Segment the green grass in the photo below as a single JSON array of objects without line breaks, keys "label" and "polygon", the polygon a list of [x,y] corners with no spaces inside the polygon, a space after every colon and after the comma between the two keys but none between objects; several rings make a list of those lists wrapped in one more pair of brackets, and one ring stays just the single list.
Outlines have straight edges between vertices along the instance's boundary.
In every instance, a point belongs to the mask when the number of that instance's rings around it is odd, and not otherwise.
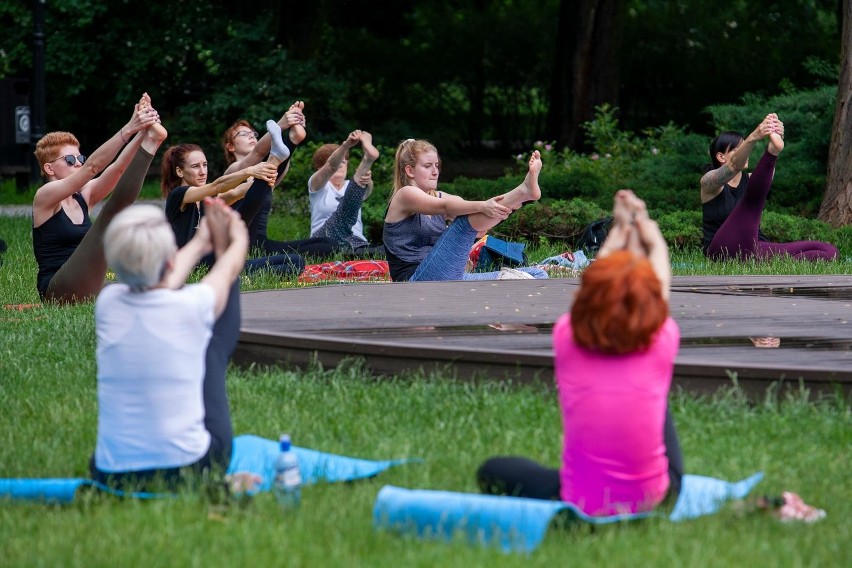
[{"label": "green grass", "polygon": [[[749,405],[735,389],[714,398],[698,399],[675,392],[672,403],[688,471],[736,480],[761,469],[767,475],[756,491],[769,494],[792,489],[828,511],[828,518],[813,526],[785,525],[761,514],[743,515],[731,506],[715,516],[677,524],[658,519],[599,529],[551,529],[541,548],[530,556],[509,555],[456,542],[449,544],[419,541],[372,529],[372,504],[384,483],[406,487],[475,491],[474,471],[482,460],[493,454],[520,453],[556,466],[560,450],[560,419],[555,394],[550,388],[483,382],[475,384],[453,380],[450,370],[435,376],[374,377],[355,359],[332,370],[272,368],[231,369],[228,386],[236,432],[272,437],[288,430],[297,444],[326,451],[376,459],[418,457],[424,462],[394,468],[371,481],[304,488],[302,508],[294,514],[282,515],[270,494],[259,495],[246,504],[222,506],[201,495],[188,493],[171,500],[140,502],[86,494],[69,506],[0,502],[0,540],[4,566],[460,566],[694,566],[841,566],[850,564],[852,502],[849,491],[852,421],[849,407],[840,399],[811,402],[804,393]],[[69,307],[44,306],[26,311],[0,310],[0,477],[85,476],[96,435],[96,376],[92,303]],[[37,302],[28,218],[0,218],[0,236],[11,244],[0,270],[0,305]],[[802,273],[807,266],[798,263],[732,267],[706,262],[694,253],[680,253],[673,258],[699,273]],[[292,285],[269,278],[252,279],[247,285],[254,288]],[[847,272],[849,265],[838,263],[822,267]]]}]

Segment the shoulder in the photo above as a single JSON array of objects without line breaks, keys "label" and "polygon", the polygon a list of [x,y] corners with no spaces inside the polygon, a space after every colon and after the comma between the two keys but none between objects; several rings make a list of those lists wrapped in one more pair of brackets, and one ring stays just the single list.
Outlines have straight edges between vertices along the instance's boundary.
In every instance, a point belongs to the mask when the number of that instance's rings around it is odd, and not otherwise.
[{"label": "shoulder", "polygon": [[167,214],[170,213],[174,214],[180,211],[183,204],[183,201],[187,191],[189,190],[189,186],[180,186],[171,190],[166,198],[166,208]]},{"label": "shoulder", "polygon": [[665,351],[672,351],[677,352],[681,336],[679,326],[670,315],[663,324],[654,340],[654,346]]},{"label": "shoulder", "polygon": [[571,326],[571,317],[569,312],[559,317],[559,319],[554,323],[552,334],[552,342],[555,350],[560,351],[573,341],[573,332]]},{"label": "shoulder", "polygon": [[212,325],[214,320],[215,292],[212,286],[203,282],[187,285],[177,290],[171,291],[175,294],[175,298],[184,306],[196,313],[206,325]]}]

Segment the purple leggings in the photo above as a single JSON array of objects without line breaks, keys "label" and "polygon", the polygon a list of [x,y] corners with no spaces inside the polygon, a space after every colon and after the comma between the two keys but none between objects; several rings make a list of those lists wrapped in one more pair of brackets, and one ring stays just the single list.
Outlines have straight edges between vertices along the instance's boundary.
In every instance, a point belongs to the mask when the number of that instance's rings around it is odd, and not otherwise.
[{"label": "purple leggings", "polygon": [[818,241],[801,241],[785,243],[776,243],[759,241],[757,235],[767,195],[771,187],[777,156],[765,152],[749,178],[744,197],[734,208],[714,236],[707,250],[707,255],[717,260],[732,258],[747,259],[753,257],[760,259],[766,259],[777,256],[788,255],[796,259],[809,260],[835,260],[839,254],[837,248],[830,244]]}]

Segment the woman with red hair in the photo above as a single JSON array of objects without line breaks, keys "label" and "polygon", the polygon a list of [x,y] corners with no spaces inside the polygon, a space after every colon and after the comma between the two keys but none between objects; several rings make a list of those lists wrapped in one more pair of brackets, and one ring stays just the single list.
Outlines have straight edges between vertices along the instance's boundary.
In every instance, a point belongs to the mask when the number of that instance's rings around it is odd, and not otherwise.
[{"label": "woman with red hair", "polygon": [[522,457],[494,457],[483,463],[477,474],[479,485],[485,493],[568,501],[592,516],[648,511],[678,492],[683,470],[679,445],[667,402],[680,335],[678,326],[668,314],[668,298],[671,277],[667,246],[656,223],[649,218],[644,203],[628,190],[621,190],[615,195],[614,224],[594,263],[585,271],[571,310],[557,321],[553,329],[554,365],[564,432],[561,468],[551,469]]}]

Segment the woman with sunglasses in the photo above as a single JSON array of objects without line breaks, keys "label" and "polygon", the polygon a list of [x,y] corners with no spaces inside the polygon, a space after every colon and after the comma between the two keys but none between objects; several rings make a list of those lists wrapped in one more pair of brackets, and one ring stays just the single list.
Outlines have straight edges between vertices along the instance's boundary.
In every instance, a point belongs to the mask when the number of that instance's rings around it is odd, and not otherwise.
[{"label": "woman with sunglasses", "polygon": [[[320,237],[290,241],[278,241],[269,239],[267,233],[268,218],[272,207],[272,194],[268,187],[257,181],[258,196],[260,207],[253,219],[244,219],[248,227],[251,246],[268,255],[285,254],[296,254],[320,258],[331,256],[335,250],[335,243],[333,239]],[[259,145],[262,139],[247,120],[241,119],[233,123],[224,133],[222,139],[222,146],[226,163],[230,165],[240,161],[245,162]],[[287,128],[286,136],[282,136],[283,141],[292,154],[295,149],[306,137],[303,109],[304,103],[297,100],[285,114],[283,128]],[[253,194],[255,190],[252,179],[244,183],[249,187],[245,198],[235,204],[234,208],[243,213],[250,213],[253,208]],[[278,178],[275,185],[279,185],[288,171],[290,161],[288,156],[278,167]]]},{"label": "woman with sunglasses", "polygon": [[[135,106],[132,117],[124,126],[87,158],[81,154],[78,139],[70,132],[50,132],[37,143],[35,153],[41,171],[47,182],[36,191],[33,202],[33,246],[38,266],[37,289],[42,300],[72,303],[86,300],[102,289],[107,269],[103,248],[103,233],[114,216],[136,200],[154,155],[167,134],[146,92]],[[89,215],[90,209],[110,194],[111,197],[93,222]]]}]

